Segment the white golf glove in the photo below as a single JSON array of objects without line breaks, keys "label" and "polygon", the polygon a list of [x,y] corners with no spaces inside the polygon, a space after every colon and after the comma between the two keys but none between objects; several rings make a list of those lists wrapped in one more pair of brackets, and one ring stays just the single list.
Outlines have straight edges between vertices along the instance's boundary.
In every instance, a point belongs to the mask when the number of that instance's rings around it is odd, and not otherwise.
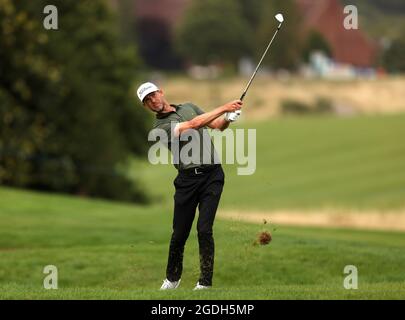
[{"label": "white golf glove", "polygon": [[241,110],[237,110],[233,112],[229,112],[225,113],[225,120],[229,122],[233,122],[237,121],[237,120],[240,116],[242,112]]}]

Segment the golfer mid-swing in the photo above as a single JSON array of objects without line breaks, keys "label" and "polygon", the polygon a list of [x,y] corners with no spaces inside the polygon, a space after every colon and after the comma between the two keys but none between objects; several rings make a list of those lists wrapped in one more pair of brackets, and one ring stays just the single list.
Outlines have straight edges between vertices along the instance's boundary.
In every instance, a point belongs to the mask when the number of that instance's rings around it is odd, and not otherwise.
[{"label": "golfer mid-swing", "polygon": [[[207,164],[206,158],[213,160],[217,156],[211,139],[207,139],[206,127],[214,129],[224,130],[228,127],[230,122],[237,120],[241,111],[242,101],[236,100],[223,105],[209,112],[204,113],[201,109],[190,103],[186,103],[178,105],[169,104],[165,99],[163,91],[152,83],[148,82],[141,85],[138,89],[137,94],[144,106],[157,114],[154,129],[159,129],[167,134],[167,140],[165,144],[173,153],[174,139],[179,139],[180,156],[181,148],[188,142],[178,138],[191,132],[197,136],[199,151],[197,157],[193,157],[193,161],[184,161],[181,156],[175,164],[178,174],[174,181],[175,190],[174,203],[173,232],[171,237],[166,274],[166,278],[161,286],[161,290],[176,289],[180,284],[182,272],[184,247],[192,226],[197,206],[199,211],[197,226],[199,246],[200,268],[201,275],[194,290],[209,288],[212,284],[214,256],[213,223],[221,195],[224,183],[224,174],[221,164],[216,161],[212,161]],[[191,153],[196,149],[191,148]]]}]

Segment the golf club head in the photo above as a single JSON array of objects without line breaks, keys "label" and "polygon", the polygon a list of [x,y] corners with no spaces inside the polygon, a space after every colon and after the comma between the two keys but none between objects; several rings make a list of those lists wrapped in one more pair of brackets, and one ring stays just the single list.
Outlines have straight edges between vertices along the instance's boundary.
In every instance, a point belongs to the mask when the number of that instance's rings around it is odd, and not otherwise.
[{"label": "golf club head", "polygon": [[282,14],[280,13],[276,15],[275,18],[278,22],[282,23],[284,20],[284,18]]}]

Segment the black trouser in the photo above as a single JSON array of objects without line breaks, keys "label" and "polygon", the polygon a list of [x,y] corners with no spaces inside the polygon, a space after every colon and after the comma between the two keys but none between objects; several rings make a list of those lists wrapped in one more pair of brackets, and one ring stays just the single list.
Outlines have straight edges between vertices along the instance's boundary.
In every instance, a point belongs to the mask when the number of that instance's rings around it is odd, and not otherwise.
[{"label": "black trouser", "polygon": [[179,172],[174,182],[176,190],[174,197],[174,207],[173,230],[170,244],[168,262],[166,274],[169,281],[176,281],[180,279],[182,272],[184,247],[190,232],[195,215],[197,204],[199,209],[199,214],[197,226],[199,246],[200,268],[200,275],[199,284],[207,286],[212,285],[214,258],[213,224],[216,212],[220,199],[224,183],[224,174],[221,165],[216,165],[203,172],[192,170],[185,172]]}]

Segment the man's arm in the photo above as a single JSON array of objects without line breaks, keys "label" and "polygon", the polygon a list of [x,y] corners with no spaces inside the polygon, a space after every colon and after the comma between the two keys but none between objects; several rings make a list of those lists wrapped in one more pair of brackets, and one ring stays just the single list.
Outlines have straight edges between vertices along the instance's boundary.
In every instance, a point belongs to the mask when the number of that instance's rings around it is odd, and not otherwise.
[{"label": "man's arm", "polygon": [[208,124],[208,128],[209,127],[213,129],[218,129],[222,131],[228,128],[230,123],[230,121],[228,121],[224,118],[226,117],[219,117],[217,118]]},{"label": "man's arm", "polygon": [[[174,132],[176,136],[181,135],[185,131],[189,129],[198,129],[205,126],[209,124],[222,115],[227,112],[232,112],[241,109],[243,103],[239,100],[235,100],[217,108],[211,111],[200,115],[188,121],[179,123],[175,126]],[[217,119],[220,120],[222,119]]]}]

